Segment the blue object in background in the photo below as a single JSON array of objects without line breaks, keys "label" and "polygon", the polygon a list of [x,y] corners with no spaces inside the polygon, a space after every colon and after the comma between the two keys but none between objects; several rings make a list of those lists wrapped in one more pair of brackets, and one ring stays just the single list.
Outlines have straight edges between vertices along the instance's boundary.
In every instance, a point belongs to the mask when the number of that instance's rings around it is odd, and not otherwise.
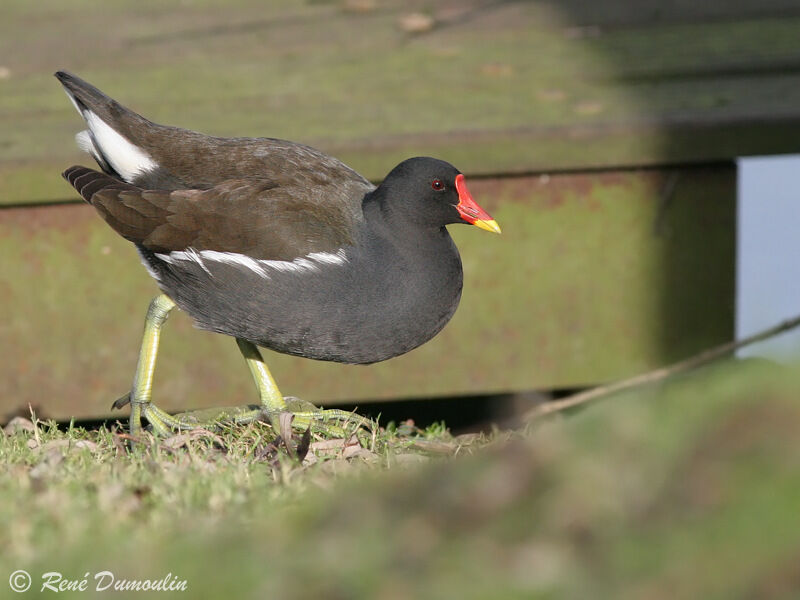
[{"label": "blue object in background", "polygon": [[[747,157],[738,159],[738,203],[736,321],[737,340],[800,314],[800,155],[789,156]],[[740,351],[738,355],[742,357],[760,356],[775,359],[791,359],[800,357],[800,332],[794,331]]]}]

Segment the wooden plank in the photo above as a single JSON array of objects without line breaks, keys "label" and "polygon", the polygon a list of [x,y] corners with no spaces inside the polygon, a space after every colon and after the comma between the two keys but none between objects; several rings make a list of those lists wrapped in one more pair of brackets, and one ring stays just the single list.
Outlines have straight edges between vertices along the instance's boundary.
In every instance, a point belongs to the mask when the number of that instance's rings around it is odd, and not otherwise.
[{"label": "wooden plank", "polygon": [[[338,155],[371,178],[380,180],[402,157],[435,153],[474,175],[728,159],[741,155],[800,151],[800,11],[793,2],[746,0],[734,3],[588,2],[409,3],[386,0],[358,13],[344,8],[348,3],[287,1],[265,5],[255,0],[175,4],[124,0],[73,4],[44,0],[3,4],[8,18],[0,19],[0,204],[11,205],[73,198],[57,176],[64,167],[89,160],[76,150],[72,138],[82,125],[51,74],[55,67],[73,69],[151,119],[221,135],[268,135],[307,142]],[[434,18],[433,30],[412,35],[397,25],[412,10],[426,11]]]},{"label": "wooden plank", "polygon": [[[474,195],[504,226],[500,237],[469,227],[451,227],[464,259],[465,289],[461,307],[449,326],[433,341],[402,357],[368,367],[343,366],[266,353],[282,391],[319,403],[498,392],[588,384],[623,376],[669,362],[730,338],[733,333],[735,172],[733,165],[714,168],[473,180],[470,185]],[[156,289],[139,263],[133,248],[110,231],[86,204],[0,209],[0,303],[7,311],[0,328],[5,360],[0,361],[0,414],[33,405],[43,414],[56,417],[102,415],[131,382],[146,304]],[[177,314],[167,323],[155,384],[155,399],[169,409],[253,402],[255,390],[231,339],[195,330],[185,315]]]}]

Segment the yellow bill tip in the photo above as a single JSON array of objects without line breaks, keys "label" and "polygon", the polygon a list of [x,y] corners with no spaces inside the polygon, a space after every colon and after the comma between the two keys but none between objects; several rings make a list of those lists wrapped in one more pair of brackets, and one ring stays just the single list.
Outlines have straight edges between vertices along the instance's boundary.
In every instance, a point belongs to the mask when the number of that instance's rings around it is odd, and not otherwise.
[{"label": "yellow bill tip", "polygon": [[473,225],[490,232],[493,232],[499,234],[501,233],[501,229],[497,223],[494,219],[490,220],[478,220],[474,221]]}]

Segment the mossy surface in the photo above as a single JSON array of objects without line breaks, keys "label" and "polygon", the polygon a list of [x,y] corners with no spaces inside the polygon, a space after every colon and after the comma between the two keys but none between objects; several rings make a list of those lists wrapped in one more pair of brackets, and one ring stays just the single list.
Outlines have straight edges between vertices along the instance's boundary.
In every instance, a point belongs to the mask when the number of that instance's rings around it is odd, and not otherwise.
[{"label": "mossy surface", "polygon": [[[798,151],[800,126],[795,43],[800,24],[798,11],[761,2],[665,5],[649,1],[597,11],[590,3],[553,2],[441,3],[385,1],[357,9],[346,2],[192,2],[179,5],[136,1],[63,3],[50,0],[34,3],[6,2],[0,30],[0,174],[0,205],[60,200],[74,197],[57,175],[74,162],[91,161],[74,146],[73,135],[84,126],[51,74],[60,67],[78,73],[123,103],[154,121],[226,136],[271,136],[306,142],[338,155],[373,180],[382,178],[399,160],[414,155],[435,155],[454,162],[463,172],[487,174],[731,159],[743,155]],[[403,27],[403,18],[418,11],[432,18],[431,30],[411,32]]]},{"label": "mossy surface", "polygon": [[[500,236],[465,226],[450,226],[464,262],[465,284],[461,305],[450,323],[434,340],[399,358],[369,366],[347,366],[267,353],[267,360],[282,391],[322,405],[383,399],[465,395],[577,386],[611,380],[669,363],[733,337],[734,257],[734,173],[732,168],[565,176],[468,180],[472,194],[504,228]],[[108,415],[110,403],[131,386],[147,303],[158,290],[140,264],[134,248],[107,227],[89,205],[78,205],[0,210],[0,304],[12,308],[2,336],[11,350],[0,364],[0,410],[10,412],[34,405],[42,415],[60,418]],[[232,339],[194,329],[187,316],[177,311],[165,326],[154,389],[154,400],[169,411],[254,402],[253,386]]]}]

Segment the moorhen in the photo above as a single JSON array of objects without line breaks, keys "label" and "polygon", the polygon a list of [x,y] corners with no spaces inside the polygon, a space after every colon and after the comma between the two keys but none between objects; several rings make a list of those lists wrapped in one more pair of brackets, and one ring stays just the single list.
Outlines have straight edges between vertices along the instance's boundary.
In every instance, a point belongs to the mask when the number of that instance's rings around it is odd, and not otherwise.
[{"label": "moorhen", "polygon": [[[77,144],[94,158],[103,172],[80,166],[69,167],[62,175],[117,233],[135,244],[142,262],[163,293],[151,302],[131,393],[113,403],[115,408],[131,403],[130,431],[137,433],[143,416],[158,433],[228,421],[247,422],[266,415],[274,425],[280,412],[292,411],[296,427],[305,427],[351,417],[350,413],[287,402],[279,391],[256,346],[307,358],[357,364],[375,363],[408,352],[434,337],[454,314],[463,288],[460,256],[445,226],[462,222],[500,233],[498,225],[472,198],[461,173],[447,162],[427,157],[410,158],[397,165],[377,187],[338,160],[308,146],[273,138],[222,138],[153,123],[125,107],[77,76],[61,71],[55,74],[88,127],[76,135]],[[185,413],[174,417],[151,403],[151,385],[162,324],[175,304],[191,316],[197,327],[235,337],[258,387],[261,404],[230,408],[214,414]]]}]

